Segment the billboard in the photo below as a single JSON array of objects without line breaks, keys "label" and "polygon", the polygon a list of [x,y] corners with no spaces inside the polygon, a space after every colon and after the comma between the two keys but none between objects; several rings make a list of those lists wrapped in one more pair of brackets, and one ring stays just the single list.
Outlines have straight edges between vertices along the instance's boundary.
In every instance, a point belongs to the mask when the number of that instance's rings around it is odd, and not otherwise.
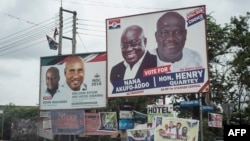
[{"label": "billboard", "polygon": [[222,128],[222,124],[223,120],[222,122],[223,116],[220,114],[212,113],[208,113],[208,125],[209,127],[213,127]]},{"label": "billboard", "polygon": [[134,120],[132,119],[119,119],[118,122],[119,120],[118,126],[119,124],[119,130],[123,130],[132,129],[134,128]]},{"label": "billboard", "polygon": [[63,109],[93,108],[97,108],[106,107],[106,53],[93,53],[89,54],[83,54],[67,55],[57,56],[41,57],[40,64],[40,101],[39,99],[40,110]]},{"label": "billboard", "polygon": [[162,117],[162,124],[156,127],[154,131],[154,140],[157,141],[198,141],[199,122],[199,120],[186,119],[182,118],[176,118],[166,117]]},{"label": "billboard", "polygon": [[111,132],[117,132],[118,128],[117,117],[116,112],[99,112],[100,121],[99,124],[100,122],[98,129],[98,131]]},{"label": "billboard", "polygon": [[65,110],[52,110],[51,113],[51,125],[52,133],[56,135],[75,135],[84,134],[85,130],[85,111],[81,109],[67,109]]},{"label": "billboard", "polygon": [[131,129],[127,130],[128,141],[154,141],[154,128],[137,128],[135,129]]},{"label": "billboard", "polygon": [[154,12],[128,16],[106,19],[107,53],[107,97],[114,97],[137,96],[146,95],[152,95],[194,93],[200,93],[207,92],[209,88],[207,53],[206,28],[206,9],[204,5],[191,7]]},{"label": "billboard", "polygon": [[100,123],[99,113],[85,113],[85,124],[86,128],[85,129],[85,133],[82,135],[107,135],[114,136],[117,134],[113,132],[98,131]]}]

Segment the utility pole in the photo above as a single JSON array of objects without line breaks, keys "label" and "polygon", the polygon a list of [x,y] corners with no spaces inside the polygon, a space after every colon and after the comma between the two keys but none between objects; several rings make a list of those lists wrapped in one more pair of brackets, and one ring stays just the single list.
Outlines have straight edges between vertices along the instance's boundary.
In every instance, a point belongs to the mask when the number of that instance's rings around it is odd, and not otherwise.
[{"label": "utility pole", "polygon": [[[75,54],[76,46],[76,18],[77,12],[75,11],[71,11],[64,9],[61,7],[60,6],[59,13],[59,44],[58,55],[61,55],[62,53],[62,38],[64,38],[72,41],[72,54]],[[73,15],[73,27],[72,38],[61,35],[63,34],[63,12],[65,12],[72,13]]]},{"label": "utility pole", "polygon": [[[59,13],[59,40],[58,55],[62,55],[62,38],[67,39],[72,41],[72,54],[75,54],[76,50],[76,21],[77,17],[76,19],[77,12],[75,11],[71,11],[64,9],[61,7],[60,6]],[[72,38],[64,36],[63,35],[63,12],[67,12],[73,14],[73,27]],[[69,141],[71,141],[71,137],[73,136],[69,135],[68,137]],[[74,140],[76,140],[76,136],[74,134],[73,139]],[[60,134],[59,137],[60,139]]]},{"label": "utility pole", "polygon": [[59,44],[58,51],[58,55],[61,55],[62,51],[61,52],[62,48],[62,39],[63,25],[63,20],[62,11],[62,7],[60,7],[59,12]]},{"label": "utility pole", "polygon": [[72,38],[73,36],[72,43],[72,54],[75,54],[76,50],[76,16],[77,14],[74,10],[74,14],[73,12],[74,16],[73,17],[73,33]]}]

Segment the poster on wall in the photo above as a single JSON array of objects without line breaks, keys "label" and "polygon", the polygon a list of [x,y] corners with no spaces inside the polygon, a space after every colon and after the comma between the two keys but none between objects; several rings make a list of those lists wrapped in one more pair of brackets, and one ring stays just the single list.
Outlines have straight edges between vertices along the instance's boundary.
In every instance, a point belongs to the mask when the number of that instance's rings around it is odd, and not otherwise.
[{"label": "poster on wall", "polygon": [[199,6],[189,7],[184,8],[161,11],[106,19],[107,53],[107,79],[108,97],[124,97],[131,96],[154,95],[188,93],[200,93],[207,92],[209,88],[207,53],[206,28],[206,9],[204,5]]},{"label": "poster on wall", "polygon": [[106,53],[92,53],[88,54],[84,54],[66,55],[59,56],[41,57],[40,68],[40,110],[62,109],[97,108],[106,107],[106,70],[105,72],[106,64]]}]

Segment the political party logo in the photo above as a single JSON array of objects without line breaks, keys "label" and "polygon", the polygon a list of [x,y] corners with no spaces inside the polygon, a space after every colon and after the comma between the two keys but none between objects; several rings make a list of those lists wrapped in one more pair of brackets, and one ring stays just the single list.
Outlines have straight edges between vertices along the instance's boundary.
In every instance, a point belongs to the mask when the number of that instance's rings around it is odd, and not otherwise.
[{"label": "political party logo", "polygon": [[188,27],[201,21],[205,19],[205,8],[203,7],[196,9],[193,11],[187,14],[187,23]]},{"label": "political party logo", "polygon": [[98,86],[102,85],[101,78],[99,74],[97,72],[94,76],[94,78],[92,80],[92,86]]},{"label": "political party logo", "polygon": [[116,29],[120,28],[120,19],[110,19],[108,22],[109,29]]}]

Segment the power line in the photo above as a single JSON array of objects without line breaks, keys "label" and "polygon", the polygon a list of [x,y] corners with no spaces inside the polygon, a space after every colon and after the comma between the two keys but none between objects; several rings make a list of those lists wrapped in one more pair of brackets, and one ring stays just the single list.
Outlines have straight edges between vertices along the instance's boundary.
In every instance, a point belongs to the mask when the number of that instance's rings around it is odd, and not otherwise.
[{"label": "power line", "polygon": [[34,26],[24,29],[20,31],[7,36],[2,38],[0,38],[0,40],[3,40],[7,38],[12,37],[15,35],[28,30],[42,24],[52,19],[54,19],[54,17],[49,19],[48,19]]},{"label": "power line", "polygon": [[2,56],[15,52],[20,51],[27,48],[32,47],[35,45],[40,44],[43,42],[47,41],[46,40],[42,40],[42,41],[37,42],[33,44],[26,45],[25,47],[19,48],[12,51],[9,51],[2,54],[0,56]]},{"label": "power line", "polygon": [[87,5],[91,5],[103,7],[107,7],[118,8],[122,8],[137,9],[148,9],[157,10],[161,10],[164,8],[159,8],[143,7],[139,6],[135,7],[130,5],[129,6],[127,5],[123,5],[119,4],[109,3],[98,1],[87,0],[83,0],[79,2],[80,1],[75,2],[77,1],[67,1],[65,0],[62,2],[67,3],[78,5],[81,4],[83,5],[87,3]]},{"label": "power line", "polygon": [[78,33],[77,33],[79,40],[80,38],[81,43],[86,51],[88,52],[87,48],[81,38]]},{"label": "power line", "polygon": [[20,21],[23,21],[29,24],[35,25],[39,25],[38,24],[31,22],[31,21],[20,18],[6,13],[0,12],[1,13],[12,18],[16,19]]},{"label": "power line", "polygon": [[77,28],[83,30],[87,30],[99,32],[104,32],[106,31],[98,30],[91,29],[83,28]]}]

